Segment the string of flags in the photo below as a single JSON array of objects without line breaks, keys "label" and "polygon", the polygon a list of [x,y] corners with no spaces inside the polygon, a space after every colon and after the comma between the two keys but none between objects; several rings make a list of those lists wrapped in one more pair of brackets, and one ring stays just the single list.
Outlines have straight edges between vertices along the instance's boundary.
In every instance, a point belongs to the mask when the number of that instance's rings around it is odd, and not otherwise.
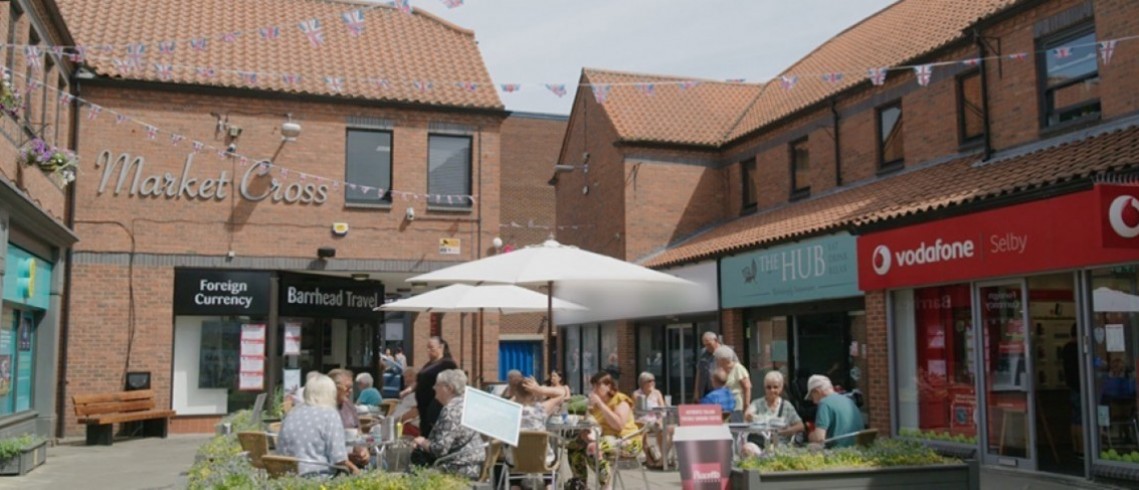
[{"label": "string of flags", "polygon": [[519,223],[511,220],[509,223],[501,223],[499,228],[508,229],[528,229],[551,230],[576,230],[581,229],[594,228],[595,224],[575,225],[555,225],[539,224],[535,223],[534,219],[530,219],[527,223]]},{"label": "string of flags", "polygon": [[[212,145],[199,140],[191,140],[190,149],[197,154],[213,152],[219,160],[234,161],[243,168],[253,165],[260,167],[259,175],[264,176],[276,171],[277,177],[283,180],[293,178],[302,181],[313,181],[329,185],[332,191],[346,190],[357,191],[365,195],[374,195],[380,198],[401,198],[405,201],[417,201],[421,199],[428,204],[474,204],[478,196],[471,194],[446,194],[424,193],[381,188],[377,186],[360,184],[291,169],[263,159],[255,158]],[[58,102],[68,104],[75,102],[87,109],[86,120],[91,121],[101,121],[100,117],[104,112],[113,115],[115,125],[130,123],[140,126],[143,130],[145,139],[157,143],[160,135],[167,135],[168,144],[176,147],[181,145],[188,139],[183,135],[166,130],[144,121],[99,105],[31,78],[28,82],[29,91],[42,88],[57,93]],[[14,76],[26,78],[24,74],[18,73],[5,67],[0,67],[5,77]]]}]

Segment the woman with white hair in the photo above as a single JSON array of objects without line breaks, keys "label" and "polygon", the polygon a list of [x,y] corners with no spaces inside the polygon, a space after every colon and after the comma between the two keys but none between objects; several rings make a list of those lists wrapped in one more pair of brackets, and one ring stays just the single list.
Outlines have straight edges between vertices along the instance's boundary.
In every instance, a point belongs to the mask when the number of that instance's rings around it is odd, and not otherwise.
[{"label": "woman with white hair", "polygon": [[356,474],[359,470],[349,460],[342,421],[337,411],[337,388],[332,379],[321,374],[310,378],[304,388],[304,404],[296,407],[283,420],[277,443],[277,449],[280,454],[297,458],[303,461],[298,466],[298,473],[303,476],[326,476],[334,473],[333,465],[344,467]]},{"label": "woman with white hair", "polygon": [[753,400],[745,415],[745,419],[749,422],[775,418],[782,422],[783,428],[777,431],[774,435],[778,441],[785,442],[804,430],[804,424],[793,405],[785,400],[782,395],[785,384],[783,374],[777,370],[771,370],[764,377],[764,397]]},{"label": "woman with white hair", "polygon": [[418,437],[414,439],[415,451],[412,456],[412,463],[422,466],[429,465],[438,459],[447,456],[447,460],[437,467],[443,471],[457,474],[473,479],[478,478],[485,455],[481,441],[476,432],[461,425],[463,399],[468,377],[459,369],[450,369],[439,373],[434,385],[435,397],[443,407],[435,424],[428,437]]},{"label": "woman with white hair", "polygon": [[[663,465],[663,456],[668,452],[662,432],[663,425],[658,413],[648,413],[639,421],[650,426],[650,434],[646,434],[645,444],[646,465],[656,468]],[[662,393],[655,386],[655,376],[650,372],[641,372],[638,378],[639,388],[633,392],[634,400],[645,399],[644,407],[647,411],[666,406]],[[669,435],[671,439],[672,426]],[[650,438],[654,441],[650,444]]]},{"label": "woman with white hair", "polygon": [[714,351],[713,356],[718,367],[727,373],[725,386],[731,391],[735,402],[735,412],[748,412],[752,388],[748,371],[739,361],[733,349],[725,345],[721,345]]},{"label": "woman with white hair", "polygon": [[381,393],[374,386],[374,380],[371,374],[363,372],[356,376],[355,382],[359,393],[356,400],[356,405],[375,406],[379,406],[383,399]]}]

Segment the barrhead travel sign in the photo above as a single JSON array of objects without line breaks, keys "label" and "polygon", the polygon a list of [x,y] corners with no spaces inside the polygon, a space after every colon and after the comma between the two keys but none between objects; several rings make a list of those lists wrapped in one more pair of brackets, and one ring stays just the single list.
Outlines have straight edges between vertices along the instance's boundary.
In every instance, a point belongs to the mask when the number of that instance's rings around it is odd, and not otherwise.
[{"label": "barrhead travel sign", "polygon": [[857,250],[860,288],[865,291],[1074,268],[1139,260],[1139,186],[1099,185],[1093,190],[877,233],[871,233],[858,237]]}]

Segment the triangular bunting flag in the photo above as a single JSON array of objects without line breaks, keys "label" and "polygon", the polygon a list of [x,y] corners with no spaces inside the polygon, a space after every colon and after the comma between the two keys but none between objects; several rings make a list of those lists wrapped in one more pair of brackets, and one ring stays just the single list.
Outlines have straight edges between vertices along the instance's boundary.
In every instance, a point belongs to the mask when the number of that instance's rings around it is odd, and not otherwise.
[{"label": "triangular bunting flag", "polygon": [[928,86],[932,77],[933,67],[932,63],[923,65],[915,66],[914,69],[918,84],[923,87]]},{"label": "triangular bunting flag", "polygon": [[1108,40],[1098,43],[1098,46],[1102,61],[1104,65],[1109,64],[1116,48],[1117,40]]},{"label": "triangular bunting flag", "polygon": [[521,88],[521,84],[502,84],[501,87],[502,91],[506,93],[511,93],[519,91]]},{"label": "triangular bunting flag", "polygon": [[591,86],[593,94],[597,103],[600,104],[604,104],[608,97],[612,86],[605,84],[601,85],[593,85]]},{"label": "triangular bunting flag", "polygon": [[358,9],[342,13],[341,17],[352,36],[360,36],[363,32],[365,24],[364,17],[364,11],[359,9]]},{"label": "triangular bunting flag", "polygon": [[567,93],[566,88],[564,84],[546,84],[545,87],[551,92],[558,97],[564,97]]},{"label": "triangular bunting flag", "polygon": [[870,68],[868,71],[868,77],[872,84],[876,86],[880,86],[884,84],[888,73],[889,68],[882,67],[884,68]]},{"label": "triangular bunting flag", "polygon": [[793,89],[796,84],[798,80],[798,76],[792,75],[786,76],[780,76],[780,81],[781,85],[785,90],[789,90]]},{"label": "triangular bunting flag", "polygon": [[323,33],[321,29],[321,24],[319,19],[311,19],[300,23],[299,26],[310,42],[311,46],[321,46],[324,42]]}]

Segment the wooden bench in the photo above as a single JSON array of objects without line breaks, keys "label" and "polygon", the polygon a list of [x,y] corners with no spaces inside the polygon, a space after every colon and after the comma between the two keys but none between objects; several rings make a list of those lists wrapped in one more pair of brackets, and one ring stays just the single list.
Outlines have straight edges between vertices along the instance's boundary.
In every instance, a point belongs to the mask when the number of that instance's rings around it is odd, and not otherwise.
[{"label": "wooden bench", "polygon": [[154,392],[150,390],[131,391],[73,396],[74,408],[79,423],[86,424],[86,441],[88,445],[113,445],[113,424],[126,422],[143,421],[143,435],[167,438],[169,419],[175,416],[175,411],[155,408]]}]

